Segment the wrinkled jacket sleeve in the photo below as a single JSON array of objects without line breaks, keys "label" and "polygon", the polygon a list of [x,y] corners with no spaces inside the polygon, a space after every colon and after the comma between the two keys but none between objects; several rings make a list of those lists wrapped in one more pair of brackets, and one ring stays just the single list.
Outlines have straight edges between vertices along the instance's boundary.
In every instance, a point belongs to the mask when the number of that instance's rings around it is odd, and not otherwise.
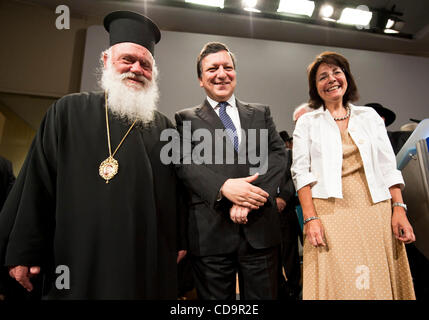
[{"label": "wrinkled jacket sleeve", "polygon": [[293,182],[297,191],[308,184],[313,185],[317,182],[315,175],[311,171],[311,159],[310,152],[311,142],[310,135],[309,118],[307,115],[303,115],[298,119],[293,135],[293,161],[291,169],[292,176]]},{"label": "wrinkled jacket sleeve", "polygon": [[[213,171],[204,164],[194,164],[192,160],[192,154],[180,151],[178,157],[180,160],[178,164],[176,164],[176,170],[178,177],[182,180],[184,185],[206,202],[208,206],[214,208],[219,205],[219,201],[216,200],[221,187],[228,178],[220,174]],[[180,136],[180,140],[185,144],[192,144],[195,142],[184,139],[186,135],[183,134],[183,122],[187,120],[181,113],[175,113],[176,126]]]},{"label": "wrinkled jacket sleeve", "polygon": [[372,114],[372,118],[374,118],[374,122],[376,125],[375,130],[377,134],[376,137],[377,150],[378,166],[381,170],[382,175],[386,186],[390,188],[391,186],[398,185],[400,186],[401,190],[405,187],[405,184],[401,172],[397,168],[396,158],[391,144],[388,136],[386,128],[384,122],[380,116],[374,111]]},{"label": "wrinkled jacket sleeve", "polygon": [[[277,131],[268,106],[264,106],[264,111],[265,123],[268,130],[268,155],[266,164],[267,168],[265,173],[260,175],[256,181],[252,184],[261,188],[269,194],[269,201],[271,205],[275,205],[275,199],[279,185],[281,184],[286,168],[287,162],[284,144],[283,141]],[[269,203],[265,204],[269,206]]]}]

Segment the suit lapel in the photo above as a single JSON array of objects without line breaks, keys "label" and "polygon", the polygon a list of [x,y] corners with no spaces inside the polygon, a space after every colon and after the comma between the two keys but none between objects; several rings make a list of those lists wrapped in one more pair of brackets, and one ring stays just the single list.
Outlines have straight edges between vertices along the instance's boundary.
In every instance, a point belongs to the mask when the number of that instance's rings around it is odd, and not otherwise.
[{"label": "suit lapel", "polygon": [[[208,125],[214,129],[220,129],[224,130],[225,128],[221,120],[207,100],[205,100],[201,106],[196,110],[196,114],[203,120],[208,123]],[[242,131],[242,137],[241,141],[243,142],[247,141],[247,132],[250,127],[252,121],[253,115],[254,110],[244,103],[236,99],[236,106],[238,110],[240,120],[240,124]],[[228,139],[228,143],[232,143]],[[241,143],[240,148],[241,150]]]},{"label": "suit lapel", "polygon": [[201,106],[196,110],[196,114],[203,120],[207,122],[213,129],[224,129],[223,123],[222,122],[219,117],[216,113],[213,108],[208,102],[206,99]]},{"label": "suit lapel", "polygon": [[[225,130],[225,128],[222,122],[217,114],[207,100],[204,101],[204,102],[196,112],[197,115],[208,124],[211,128],[213,133],[213,137],[215,137],[215,131],[216,129]],[[233,147],[232,141],[228,138],[227,140],[226,138],[226,143],[230,145],[234,151],[235,156],[236,155],[236,151]],[[221,143],[220,139],[217,143]]]},{"label": "suit lapel", "polygon": [[239,149],[240,150],[246,150],[242,148],[242,143],[247,143],[248,139],[248,130],[250,127],[253,118],[253,114],[254,110],[247,105],[237,99],[236,100],[236,105],[239,113],[241,128],[241,141]]},{"label": "suit lapel", "polygon": [[254,110],[244,103],[236,99],[236,104],[238,111],[240,119],[241,128],[247,132],[247,131],[250,127],[251,121],[253,117],[253,114]]}]

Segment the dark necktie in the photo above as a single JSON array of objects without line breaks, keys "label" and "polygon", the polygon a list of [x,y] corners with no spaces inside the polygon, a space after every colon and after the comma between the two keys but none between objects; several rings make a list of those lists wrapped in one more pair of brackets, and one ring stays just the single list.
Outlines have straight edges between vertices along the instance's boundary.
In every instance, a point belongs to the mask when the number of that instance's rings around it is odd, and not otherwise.
[{"label": "dark necktie", "polygon": [[220,102],[219,105],[220,107],[219,112],[219,116],[225,128],[227,133],[230,138],[235,150],[238,152],[238,147],[239,147],[237,131],[232,120],[226,111],[226,107],[228,106],[228,102]]}]

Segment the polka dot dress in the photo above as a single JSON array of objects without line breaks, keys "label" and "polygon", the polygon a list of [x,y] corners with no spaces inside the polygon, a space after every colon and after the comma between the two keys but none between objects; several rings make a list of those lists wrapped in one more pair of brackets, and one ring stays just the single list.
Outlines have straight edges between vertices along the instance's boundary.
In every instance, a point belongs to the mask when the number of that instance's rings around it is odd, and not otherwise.
[{"label": "polka dot dress", "polygon": [[414,289],[404,244],[394,238],[391,226],[391,199],[373,205],[366,180],[362,161],[358,149],[346,130],[342,133],[343,155],[342,177],[343,193],[343,199],[330,198],[326,199],[313,199],[316,210],[324,228],[327,246],[315,248],[305,238],[303,252],[303,299],[308,300],[320,299],[325,300],[331,299],[352,300],[376,299],[387,300],[415,299]]}]

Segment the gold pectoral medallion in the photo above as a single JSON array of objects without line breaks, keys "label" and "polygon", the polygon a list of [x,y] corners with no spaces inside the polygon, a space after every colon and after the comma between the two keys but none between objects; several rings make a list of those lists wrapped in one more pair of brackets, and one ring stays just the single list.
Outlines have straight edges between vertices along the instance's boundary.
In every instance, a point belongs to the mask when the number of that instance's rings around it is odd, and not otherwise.
[{"label": "gold pectoral medallion", "polygon": [[118,170],[118,161],[112,157],[109,156],[109,157],[100,164],[99,169],[99,174],[102,178],[106,180],[106,183],[109,183],[110,178],[111,179],[117,174]]},{"label": "gold pectoral medallion", "polygon": [[107,92],[105,92],[105,111],[106,123],[107,137],[108,145],[109,157],[100,164],[99,169],[99,174],[102,178],[106,180],[106,185],[118,172],[118,161],[112,157],[116,154],[116,153],[130,132],[133,128],[137,121],[137,118],[130,127],[120,142],[113,153],[113,155],[111,151],[110,132],[108,117],[108,105]]}]

